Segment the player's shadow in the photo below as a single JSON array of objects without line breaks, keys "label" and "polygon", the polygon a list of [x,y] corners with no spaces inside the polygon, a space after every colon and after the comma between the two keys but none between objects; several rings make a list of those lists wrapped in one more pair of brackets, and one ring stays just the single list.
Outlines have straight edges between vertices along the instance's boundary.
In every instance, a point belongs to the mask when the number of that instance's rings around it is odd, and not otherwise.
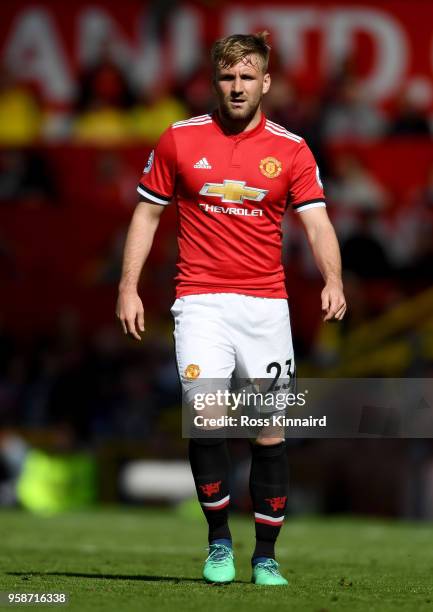
[{"label": "player's shadow", "polygon": [[196,582],[201,580],[200,578],[174,577],[168,576],[146,575],[131,575],[109,574],[100,574],[71,572],[34,572],[31,571],[27,572],[8,572],[9,575],[22,576],[62,576],[69,577],[92,578],[98,579],[119,580],[155,581],[172,581],[177,582],[192,581]]},{"label": "player's shadow", "polygon": [[[71,577],[90,578],[116,580],[156,581],[163,581],[179,583],[188,582],[195,582],[204,583],[203,578],[181,577],[149,575],[131,575],[109,574],[99,574],[70,572],[37,572],[30,571],[26,572],[6,572],[7,575],[20,576],[58,576]],[[235,582],[243,582],[238,580]]]}]

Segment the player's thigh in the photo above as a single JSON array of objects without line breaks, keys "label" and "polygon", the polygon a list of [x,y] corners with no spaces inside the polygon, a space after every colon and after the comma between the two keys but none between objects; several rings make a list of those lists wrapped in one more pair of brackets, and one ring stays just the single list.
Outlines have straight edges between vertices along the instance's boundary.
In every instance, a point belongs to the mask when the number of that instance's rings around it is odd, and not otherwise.
[{"label": "player's thigh", "polygon": [[244,323],[236,334],[236,375],[241,378],[258,379],[271,379],[277,386],[282,380],[286,381],[294,378],[295,368],[295,363],[291,330],[289,309],[287,300],[279,299],[252,298],[247,304],[249,316],[249,321],[245,316]]},{"label": "player's thigh", "polygon": [[257,442],[263,444],[276,444],[284,439],[284,427],[272,421],[272,416],[280,413],[285,409],[287,397],[294,390],[295,365],[288,304],[285,299],[264,299],[247,300],[243,319],[244,325],[239,327],[239,331],[236,335],[236,376],[245,382],[245,388],[255,400],[248,399],[242,411],[251,417],[263,417],[270,421],[270,425],[265,425],[255,434]]},{"label": "player's thigh", "polygon": [[175,323],[174,333],[176,360],[184,398],[189,398],[196,393],[204,393],[228,388],[230,379],[235,366],[235,353],[226,324],[216,301],[212,299],[211,293],[200,296],[187,296],[176,300],[171,310]]}]

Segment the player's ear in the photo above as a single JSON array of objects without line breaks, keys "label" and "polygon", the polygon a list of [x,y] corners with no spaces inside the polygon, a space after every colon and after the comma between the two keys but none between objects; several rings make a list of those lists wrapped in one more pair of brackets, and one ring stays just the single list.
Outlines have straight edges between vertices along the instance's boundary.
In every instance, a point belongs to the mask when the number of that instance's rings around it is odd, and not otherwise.
[{"label": "player's ear", "polygon": [[268,92],[271,84],[271,78],[269,73],[266,73],[264,76],[263,80],[262,93],[265,94]]}]

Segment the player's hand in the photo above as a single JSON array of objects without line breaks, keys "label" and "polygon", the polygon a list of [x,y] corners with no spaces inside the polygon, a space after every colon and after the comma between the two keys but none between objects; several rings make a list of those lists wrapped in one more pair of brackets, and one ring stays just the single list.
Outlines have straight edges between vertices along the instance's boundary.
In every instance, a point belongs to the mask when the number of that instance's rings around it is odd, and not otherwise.
[{"label": "player's hand", "polygon": [[116,311],[116,315],[120,321],[124,334],[130,336],[139,341],[141,340],[140,332],[145,332],[144,317],[144,311],[142,302],[136,291],[120,291],[117,302]]},{"label": "player's hand", "polygon": [[322,303],[323,321],[340,321],[344,316],[347,308],[346,306],[346,302],[343,291],[343,287],[341,282],[328,282],[322,291],[321,296]]}]

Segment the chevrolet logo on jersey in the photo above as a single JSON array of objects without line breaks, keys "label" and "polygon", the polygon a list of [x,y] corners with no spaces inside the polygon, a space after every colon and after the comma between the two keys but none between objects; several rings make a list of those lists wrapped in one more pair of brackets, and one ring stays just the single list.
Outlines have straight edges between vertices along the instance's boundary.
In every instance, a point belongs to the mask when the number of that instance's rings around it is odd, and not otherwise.
[{"label": "chevrolet logo on jersey", "polygon": [[205,183],[200,191],[200,195],[206,195],[221,198],[222,202],[233,203],[242,203],[245,199],[257,202],[262,201],[265,196],[268,192],[268,190],[245,186],[247,182],[243,181],[223,180],[223,184],[211,183]]}]

